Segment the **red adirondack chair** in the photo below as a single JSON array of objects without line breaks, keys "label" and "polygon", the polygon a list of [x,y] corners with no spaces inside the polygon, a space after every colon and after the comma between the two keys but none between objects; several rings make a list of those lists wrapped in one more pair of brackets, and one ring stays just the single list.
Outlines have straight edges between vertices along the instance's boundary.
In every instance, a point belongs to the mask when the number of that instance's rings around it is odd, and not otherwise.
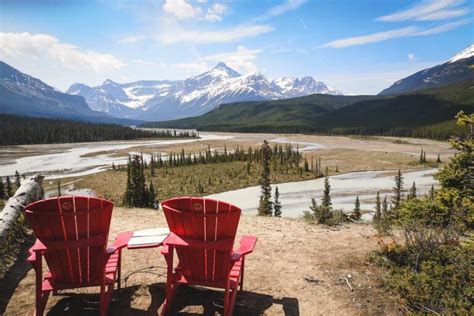
[{"label": "red adirondack chair", "polygon": [[[166,298],[162,311],[163,315],[170,311],[174,295],[179,284],[197,285],[224,289],[224,315],[232,315],[238,289],[243,290],[245,256],[253,251],[257,238],[253,236],[242,236],[239,249],[233,250],[234,242],[241,213],[241,209],[228,203],[211,199],[194,197],[180,197],[167,200],[162,203],[165,216],[171,232],[164,242],[165,246],[161,251],[167,262],[167,275]],[[176,268],[173,268],[173,253],[175,249],[179,262]]]},{"label": "red adirondack chair", "polygon": [[[29,261],[34,267],[36,274],[36,302],[35,315],[43,315],[50,292],[56,294],[58,290],[70,289],[94,286],[100,286],[100,315],[106,315],[116,282],[119,289],[120,287],[121,249],[126,246],[132,234],[128,232],[119,235],[112,246],[107,248],[108,235],[113,207],[113,203],[103,199],[88,197],[61,197],[42,200],[31,204],[26,207],[24,212],[37,239],[30,251]],[[43,255],[50,271],[43,275],[42,260]]]}]

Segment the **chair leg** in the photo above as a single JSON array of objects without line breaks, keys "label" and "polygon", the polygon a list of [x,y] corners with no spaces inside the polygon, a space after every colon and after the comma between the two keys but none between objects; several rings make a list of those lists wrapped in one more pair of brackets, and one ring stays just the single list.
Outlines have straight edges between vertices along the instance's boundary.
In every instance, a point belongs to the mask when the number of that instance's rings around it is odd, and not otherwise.
[{"label": "chair leg", "polygon": [[241,291],[243,290],[244,278],[244,271],[245,261],[245,257],[242,258],[241,271],[240,277],[239,290]]},{"label": "chair leg", "polygon": [[233,311],[236,299],[237,291],[237,289],[231,290],[229,289],[225,291],[224,304],[224,316],[231,316],[233,313]]},{"label": "chair leg", "polygon": [[172,303],[175,293],[178,284],[174,282],[174,278],[175,278],[173,271],[173,254],[174,248],[170,246],[168,249],[168,253],[165,255],[165,259],[167,263],[167,275],[166,292],[166,296],[161,313],[161,315],[165,315],[169,313],[171,311]]},{"label": "chair leg", "polygon": [[42,316],[44,313],[49,296],[50,292],[48,291],[43,292],[43,291],[38,292],[40,293],[36,293],[36,302],[35,311],[34,315],[38,316]]},{"label": "chair leg", "polygon": [[110,304],[114,289],[114,283],[113,283],[109,285],[102,285],[101,287],[100,302],[100,314],[101,316],[105,316],[107,314]]},{"label": "chair leg", "polygon": [[43,315],[50,293],[50,291],[43,291],[43,279],[42,264],[42,260],[41,253],[38,253],[35,261],[31,262],[35,271],[35,312],[34,314],[39,316]]}]

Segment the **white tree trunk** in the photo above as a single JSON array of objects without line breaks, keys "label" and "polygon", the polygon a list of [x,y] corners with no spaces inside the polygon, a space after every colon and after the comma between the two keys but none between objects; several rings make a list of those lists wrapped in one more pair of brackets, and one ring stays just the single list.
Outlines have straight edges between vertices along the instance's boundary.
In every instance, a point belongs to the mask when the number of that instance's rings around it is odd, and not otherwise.
[{"label": "white tree trunk", "polygon": [[44,177],[38,174],[22,181],[20,188],[16,192],[13,197],[9,198],[9,199],[0,215],[0,244],[4,244],[3,243],[16,222],[20,214],[27,205],[42,198],[43,197],[42,182]]}]

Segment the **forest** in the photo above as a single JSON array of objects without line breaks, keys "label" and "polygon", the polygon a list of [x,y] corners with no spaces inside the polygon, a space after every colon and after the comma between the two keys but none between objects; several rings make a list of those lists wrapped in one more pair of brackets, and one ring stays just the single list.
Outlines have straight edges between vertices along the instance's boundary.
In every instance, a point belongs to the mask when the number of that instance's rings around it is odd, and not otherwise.
[{"label": "forest", "polygon": [[180,132],[167,130],[138,129],[114,124],[100,124],[58,119],[37,118],[7,115],[0,115],[0,146],[14,146],[28,144],[43,144],[62,143],[85,142],[94,142],[114,140],[124,140],[158,138],[194,138],[198,137],[198,133],[191,131],[184,131]]}]

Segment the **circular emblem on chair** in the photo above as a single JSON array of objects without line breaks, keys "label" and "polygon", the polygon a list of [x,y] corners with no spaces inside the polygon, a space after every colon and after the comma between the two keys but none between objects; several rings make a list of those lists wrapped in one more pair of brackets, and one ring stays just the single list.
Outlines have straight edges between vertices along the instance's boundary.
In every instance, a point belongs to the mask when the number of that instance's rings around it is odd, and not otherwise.
[{"label": "circular emblem on chair", "polygon": [[69,202],[64,202],[62,205],[62,209],[67,210],[69,210],[72,206],[73,205]]},{"label": "circular emblem on chair", "polygon": [[196,211],[201,211],[202,209],[202,204],[198,203],[194,203],[193,205],[193,209]]}]

